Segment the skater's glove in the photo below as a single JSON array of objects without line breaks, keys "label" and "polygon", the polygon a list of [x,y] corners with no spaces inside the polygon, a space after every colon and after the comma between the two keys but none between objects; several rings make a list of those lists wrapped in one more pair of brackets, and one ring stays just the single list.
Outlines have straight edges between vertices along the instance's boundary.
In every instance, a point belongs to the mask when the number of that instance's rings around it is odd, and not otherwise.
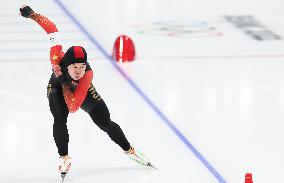
[{"label": "skater's glove", "polygon": [[20,15],[26,18],[30,18],[30,15],[34,13],[34,12],[29,6],[25,5],[23,5],[20,9]]}]

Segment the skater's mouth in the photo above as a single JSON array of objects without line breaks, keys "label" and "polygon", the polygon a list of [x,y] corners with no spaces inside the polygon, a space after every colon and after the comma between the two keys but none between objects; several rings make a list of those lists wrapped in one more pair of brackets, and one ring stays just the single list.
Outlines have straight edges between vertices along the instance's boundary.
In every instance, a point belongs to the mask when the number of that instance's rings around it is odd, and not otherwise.
[{"label": "skater's mouth", "polygon": [[76,81],[77,80],[80,79],[80,76],[75,76]]}]

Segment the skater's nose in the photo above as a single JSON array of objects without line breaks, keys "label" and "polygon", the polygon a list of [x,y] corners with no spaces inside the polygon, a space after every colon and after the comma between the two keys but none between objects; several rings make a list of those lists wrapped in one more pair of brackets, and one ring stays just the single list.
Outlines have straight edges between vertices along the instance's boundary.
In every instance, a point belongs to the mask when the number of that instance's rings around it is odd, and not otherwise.
[{"label": "skater's nose", "polygon": [[80,74],[82,71],[83,70],[79,68],[78,67],[75,71],[76,74]]}]

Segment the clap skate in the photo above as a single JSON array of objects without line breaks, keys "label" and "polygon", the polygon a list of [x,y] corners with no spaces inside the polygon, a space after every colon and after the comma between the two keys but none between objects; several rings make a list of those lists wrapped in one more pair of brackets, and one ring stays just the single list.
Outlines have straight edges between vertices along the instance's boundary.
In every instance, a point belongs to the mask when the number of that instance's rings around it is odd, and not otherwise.
[{"label": "clap skate", "polygon": [[132,147],[127,151],[125,151],[125,155],[126,153],[128,157],[132,160],[143,166],[149,167],[152,168],[157,169],[156,167],[151,164],[149,160],[146,156],[146,155],[143,154],[137,151]]},{"label": "clap skate", "polygon": [[67,174],[70,169],[71,165],[71,159],[68,155],[68,157],[62,157],[60,158],[59,169],[60,175],[61,173],[62,183],[63,183],[65,178]]}]

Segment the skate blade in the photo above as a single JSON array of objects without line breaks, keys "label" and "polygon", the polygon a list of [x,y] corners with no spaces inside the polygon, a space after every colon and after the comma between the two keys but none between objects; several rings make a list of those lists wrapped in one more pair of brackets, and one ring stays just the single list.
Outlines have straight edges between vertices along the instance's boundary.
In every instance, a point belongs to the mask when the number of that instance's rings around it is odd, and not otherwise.
[{"label": "skate blade", "polygon": [[62,172],[61,174],[62,182],[63,183],[67,174],[66,172]]},{"label": "skate blade", "polygon": [[154,169],[156,170],[158,169],[149,162],[146,166]]}]

